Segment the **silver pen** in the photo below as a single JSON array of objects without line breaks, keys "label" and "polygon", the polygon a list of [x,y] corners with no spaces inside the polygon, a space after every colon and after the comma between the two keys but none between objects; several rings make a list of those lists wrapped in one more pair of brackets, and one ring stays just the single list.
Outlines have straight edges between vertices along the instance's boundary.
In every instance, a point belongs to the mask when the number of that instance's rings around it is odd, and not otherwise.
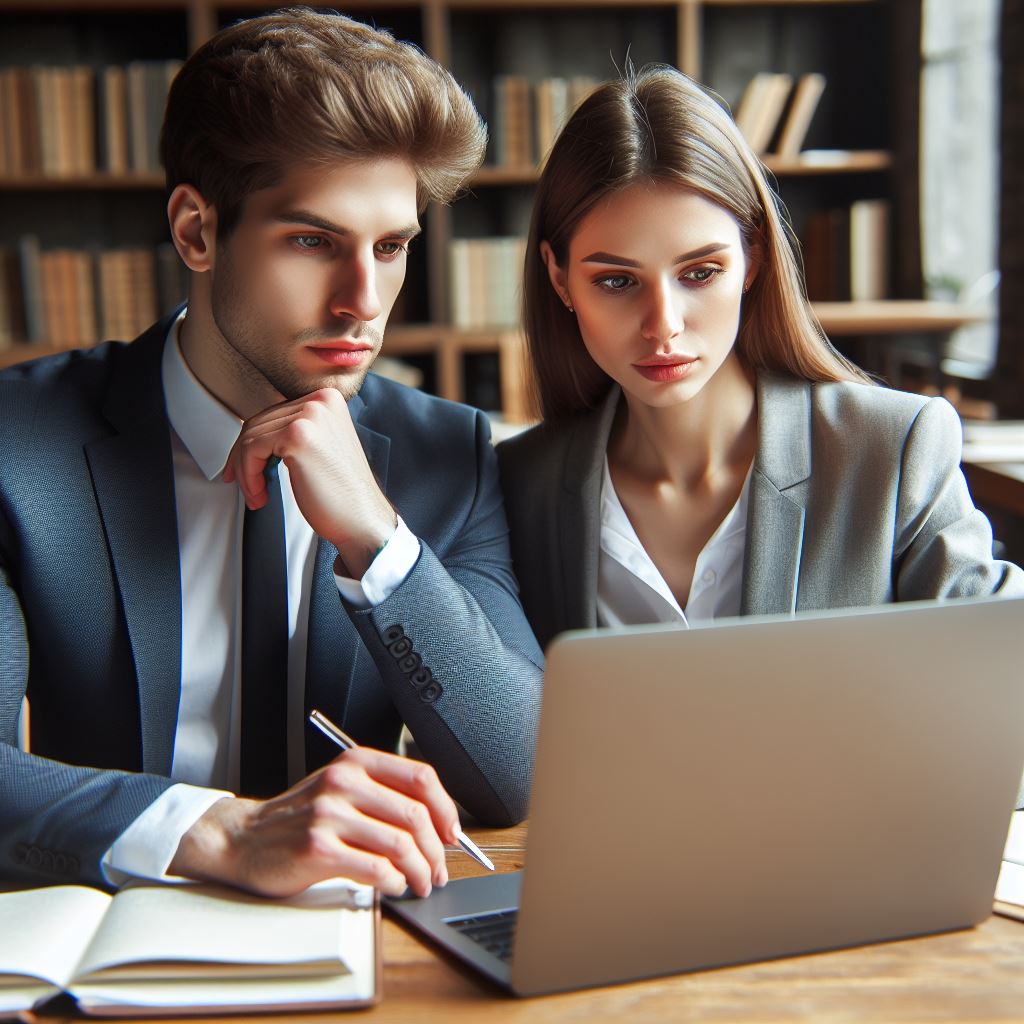
[{"label": "silver pen", "polygon": [[[309,715],[309,721],[334,743],[343,750],[355,748],[359,745],[317,709],[313,709]],[[495,870],[494,864],[461,829],[457,827],[456,838],[461,848],[470,856],[487,869],[491,871]]]}]

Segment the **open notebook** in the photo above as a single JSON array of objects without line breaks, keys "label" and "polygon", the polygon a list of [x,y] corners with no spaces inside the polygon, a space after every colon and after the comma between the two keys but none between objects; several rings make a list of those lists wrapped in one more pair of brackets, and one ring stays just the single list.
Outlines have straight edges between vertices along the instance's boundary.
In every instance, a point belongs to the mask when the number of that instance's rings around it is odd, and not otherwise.
[{"label": "open notebook", "polygon": [[130,887],[112,895],[85,886],[59,886],[0,894],[0,1017],[26,1014],[62,992],[72,994],[83,1012],[106,1016],[143,1016],[153,1014],[336,1008],[374,1003],[379,993],[379,904],[372,889],[340,881],[319,885],[290,900],[269,900],[209,885]]}]

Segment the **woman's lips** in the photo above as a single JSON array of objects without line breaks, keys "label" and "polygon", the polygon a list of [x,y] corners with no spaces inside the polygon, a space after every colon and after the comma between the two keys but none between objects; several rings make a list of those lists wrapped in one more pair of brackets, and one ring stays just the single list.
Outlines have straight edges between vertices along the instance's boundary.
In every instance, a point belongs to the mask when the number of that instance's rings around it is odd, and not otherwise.
[{"label": "woman's lips", "polygon": [[697,363],[697,357],[679,356],[675,357],[660,358],[642,363],[634,363],[634,369],[649,381],[661,383],[673,382],[685,379]]}]

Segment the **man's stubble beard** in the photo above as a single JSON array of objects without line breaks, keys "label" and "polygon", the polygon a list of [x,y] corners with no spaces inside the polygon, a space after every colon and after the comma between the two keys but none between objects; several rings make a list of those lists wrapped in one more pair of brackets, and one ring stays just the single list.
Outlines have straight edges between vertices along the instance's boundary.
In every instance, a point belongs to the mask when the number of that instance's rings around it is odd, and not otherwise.
[{"label": "man's stubble beard", "polygon": [[[382,339],[376,330],[358,322],[352,336],[368,340],[374,344],[373,357],[365,368],[353,373],[326,373],[319,377],[304,377],[288,362],[292,349],[275,348],[273,340],[265,338],[254,320],[250,321],[245,314],[236,315],[237,310],[246,308],[235,285],[230,268],[222,263],[221,273],[212,281],[211,312],[213,321],[227,348],[225,354],[230,370],[242,378],[247,392],[253,395],[265,395],[268,385],[290,402],[322,388],[335,388],[347,402],[359,392],[380,350]],[[256,349],[239,344],[239,338],[260,339]],[[303,334],[316,335],[315,331],[299,331],[299,339]]]}]

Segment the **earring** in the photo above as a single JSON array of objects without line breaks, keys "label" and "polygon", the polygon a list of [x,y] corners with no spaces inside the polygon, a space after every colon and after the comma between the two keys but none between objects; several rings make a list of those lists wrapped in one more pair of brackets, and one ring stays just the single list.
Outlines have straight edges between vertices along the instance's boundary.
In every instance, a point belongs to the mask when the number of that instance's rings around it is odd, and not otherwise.
[{"label": "earring", "polygon": [[564,298],[563,301],[567,310],[571,313],[575,313],[574,308],[571,302],[568,298]]}]

